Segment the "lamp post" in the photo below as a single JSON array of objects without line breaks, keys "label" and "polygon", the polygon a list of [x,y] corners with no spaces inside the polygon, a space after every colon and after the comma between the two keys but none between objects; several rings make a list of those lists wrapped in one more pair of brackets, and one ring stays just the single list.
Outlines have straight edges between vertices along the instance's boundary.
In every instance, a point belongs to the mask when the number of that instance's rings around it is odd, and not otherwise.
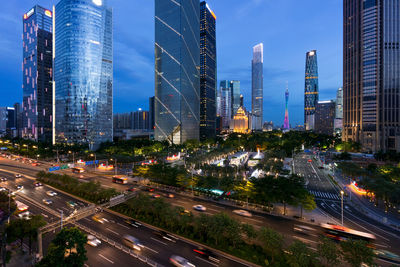
[{"label": "lamp post", "polygon": [[341,224],[343,227],[343,201],[344,191],[342,190],[340,191],[341,197]]},{"label": "lamp post", "polygon": [[116,159],[111,158],[110,161],[115,161],[114,166],[114,175],[117,175],[117,158],[114,158]]},{"label": "lamp post", "polygon": [[92,158],[94,155],[94,172],[96,172],[96,154],[95,153],[90,155]]}]

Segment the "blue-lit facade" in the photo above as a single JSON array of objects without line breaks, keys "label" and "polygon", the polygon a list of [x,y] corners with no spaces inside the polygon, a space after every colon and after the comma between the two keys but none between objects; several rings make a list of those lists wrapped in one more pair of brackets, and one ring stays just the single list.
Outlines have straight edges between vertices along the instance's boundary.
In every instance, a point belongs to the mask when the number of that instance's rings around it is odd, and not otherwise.
[{"label": "blue-lit facade", "polygon": [[192,139],[199,140],[200,126],[200,7],[199,0],[155,0],[155,140],[167,140],[171,143],[180,144]]},{"label": "blue-lit facade", "polygon": [[200,3],[200,139],[205,140],[211,138],[215,138],[216,132],[216,74],[217,76],[216,67],[216,16],[205,1]]},{"label": "blue-lit facade", "polygon": [[53,12],[37,5],[23,15],[23,33],[22,37],[23,45],[23,61],[22,66],[23,76],[22,127],[22,137],[36,141],[47,142],[51,142],[52,138],[52,122],[53,118],[52,101],[53,97],[52,82],[53,71],[52,60],[52,20]]},{"label": "blue-lit facade", "polygon": [[317,50],[313,50],[306,53],[305,78],[304,104],[304,122],[306,130],[313,130],[315,126],[315,114],[316,108],[319,98],[318,72],[317,57]]},{"label": "blue-lit facade", "polygon": [[253,47],[252,71],[252,113],[254,117],[254,121],[252,123],[252,128],[255,130],[262,130],[263,124],[263,44],[261,43]]},{"label": "blue-lit facade", "polygon": [[230,122],[233,116],[232,115],[232,93],[231,82],[227,80],[224,80],[220,82],[220,90],[219,88],[220,96],[220,114],[222,126],[223,129],[229,129],[230,125]]},{"label": "blue-lit facade", "polygon": [[241,105],[241,96],[240,85],[240,81],[236,81],[236,80],[234,81],[230,81],[231,95],[231,110],[232,108],[231,114],[232,119],[236,114],[238,110]]},{"label": "blue-lit facade", "polygon": [[92,149],[96,149],[102,142],[111,141],[113,136],[113,104],[112,100],[113,92],[113,35],[112,10],[107,6],[107,0],[61,0],[55,7],[55,48],[54,70],[56,118],[55,123],[55,139],[56,143],[81,144],[88,144]]}]

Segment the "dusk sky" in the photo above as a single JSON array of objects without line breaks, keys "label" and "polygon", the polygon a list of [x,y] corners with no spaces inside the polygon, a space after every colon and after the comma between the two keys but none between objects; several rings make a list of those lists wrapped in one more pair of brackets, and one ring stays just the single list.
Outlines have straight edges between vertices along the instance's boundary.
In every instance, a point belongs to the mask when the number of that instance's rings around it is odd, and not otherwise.
[{"label": "dusk sky", "polygon": [[[303,123],[303,103],[305,56],[308,50],[316,49],[318,54],[320,100],[335,99],[336,89],[342,85],[342,0],[208,0],[209,4],[217,16],[217,34],[218,86],[220,80],[240,80],[246,108],[251,109],[251,67],[252,47],[259,42],[264,42],[264,120],[272,121],[278,125],[282,125],[284,118],[284,94],[287,80],[290,92],[289,109],[290,122],[292,126]],[[108,4],[113,7],[114,13],[114,112],[126,112],[148,107],[148,97],[154,96],[154,0],[108,0]],[[9,106],[22,101],[22,75],[21,71],[22,53],[22,15],[36,4],[50,9],[59,0],[2,0],[2,11],[0,15],[0,99],[0,106]]]}]

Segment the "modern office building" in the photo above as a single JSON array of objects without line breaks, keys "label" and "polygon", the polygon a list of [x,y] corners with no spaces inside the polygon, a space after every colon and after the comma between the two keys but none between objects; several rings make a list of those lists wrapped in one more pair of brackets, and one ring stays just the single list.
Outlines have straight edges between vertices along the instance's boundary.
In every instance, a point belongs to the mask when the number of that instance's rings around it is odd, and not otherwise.
[{"label": "modern office building", "polygon": [[343,89],[341,88],[340,87],[337,91],[336,99],[335,118],[334,126],[335,130],[335,133],[340,135],[342,134],[343,122]]},{"label": "modern office building", "polygon": [[343,127],[342,137],[344,141],[353,141],[361,143],[363,150],[372,152],[383,151],[400,151],[400,23],[399,19],[400,13],[400,1],[394,0],[344,0],[343,32],[344,36],[343,49]]},{"label": "modern office building", "polygon": [[318,72],[317,57],[317,50],[313,50],[306,53],[305,78],[304,106],[304,123],[306,130],[314,130],[315,114],[316,106],[318,102],[319,98]]},{"label": "modern office building", "polygon": [[155,111],[154,106],[155,100],[154,96],[149,98],[149,128],[152,130],[154,130],[155,126]]},{"label": "modern office building", "polygon": [[335,110],[336,106],[335,101],[331,100],[329,101],[318,101],[315,112],[315,125],[314,131],[318,133],[329,135],[333,135],[334,134],[334,130]]},{"label": "modern office building", "polygon": [[113,53],[113,18],[112,9],[107,6],[107,0],[62,0],[55,6],[55,45],[54,74],[55,96],[55,131],[54,142],[73,144],[88,144],[91,149],[96,149],[102,142],[111,141],[113,136]]},{"label": "modern office building", "polygon": [[4,136],[6,133],[7,126],[8,114],[7,107],[0,107],[0,136]]},{"label": "modern office building", "polygon": [[232,98],[231,85],[230,81],[226,80],[224,80],[220,82],[220,93],[221,97],[220,106],[220,116],[222,120],[222,128],[224,129],[228,129],[230,125],[230,122],[232,118]]},{"label": "modern office building", "polygon": [[36,5],[23,15],[23,32],[22,36],[23,46],[23,60],[22,64],[23,78],[23,82],[22,86],[23,90],[22,113],[23,125],[22,137],[36,141],[51,142],[52,138],[53,108],[52,109],[53,92],[52,87],[53,63],[52,59],[53,55],[53,22],[53,12],[40,6]]},{"label": "modern office building", "polygon": [[282,127],[286,130],[289,130],[290,129],[289,118],[288,106],[289,96],[289,91],[287,87],[285,94],[285,110],[284,127]]},{"label": "modern office building", "polygon": [[232,105],[231,109],[232,109],[231,113],[232,119],[237,112],[240,106],[240,100],[241,92],[240,85],[240,81],[234,80],[232,81],[230,81],[231,93],[231,105]]},{"label": "modern office building", "polygon": [[144,111],[141,109],[139,109],[139,110],[132,113],[132,121],[133,119],[132,128],[135,130],[150,130],[150,124],[149,115],[149,111]]},{"label": "modern office building", "polygon": [[205,0],[200,3],[200,139],[205,140],[211,138],[215,138],[216,132],[216,78],[217,74],[216,63],[216,17],[214,13],[206,2]]},{"label": "modern office building", "polygon": [[200,112],[200,9],[199,0],[155,0],[155,135],[155,140],[167,140],[171,143],[180,144],[191,139],[199,140]]},{"label": "modern office building", "polygon": [[22,113],[21,104],[19,103],[15,103],[13,106],[15,111],[16,119],[16,132],[15,132],[13,137],[20,138],[22,137],[22,130],[23,126],[22,117]]},{"label": "modern office building", "polygon": [[252,71],[252,113],[256,120],[253,124],[254,126],[254,130],[262,130],[263,124],[263,44],[261,43],[253,47]]}]

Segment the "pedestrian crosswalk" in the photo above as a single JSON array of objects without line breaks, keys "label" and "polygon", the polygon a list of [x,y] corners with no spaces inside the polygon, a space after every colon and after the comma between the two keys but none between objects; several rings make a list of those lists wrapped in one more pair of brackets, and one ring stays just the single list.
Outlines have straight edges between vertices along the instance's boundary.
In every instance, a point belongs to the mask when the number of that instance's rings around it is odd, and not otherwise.
[{"label": "pedestrian crosswalk", "polygon": [[315,196],[315,197],[320,198],[327,199],[340,200],[341,198],[339,194],[336,194],[327,192],[323,192],[310,190],[309,192]]}]

